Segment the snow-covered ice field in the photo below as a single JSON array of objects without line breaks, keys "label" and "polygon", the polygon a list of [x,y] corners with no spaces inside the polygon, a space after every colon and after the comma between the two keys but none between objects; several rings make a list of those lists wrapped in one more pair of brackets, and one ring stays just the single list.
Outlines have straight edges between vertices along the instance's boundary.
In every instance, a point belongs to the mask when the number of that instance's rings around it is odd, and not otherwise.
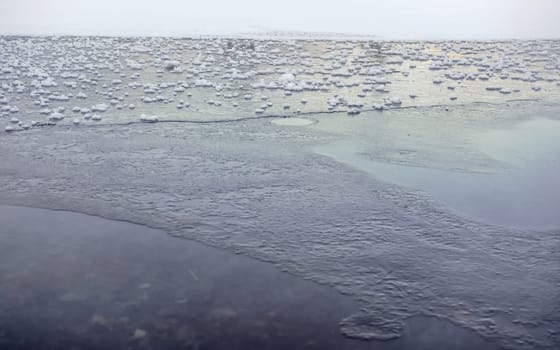
[{"label": "snow-covered ice field", "polygon": [[387,42],[369,41],[52,37],[0,37],[0,203],[70,210],[144,225],[275,264],[280,270],[332,287],[358,301],[363,310],[340,321],[343,335],[365,339],[393,339],[406,332],[405,321],[415,315],[435,316],[471,330],[506,349],[557,349],[560,345],[560,189],[560,41],[462,42]]}]

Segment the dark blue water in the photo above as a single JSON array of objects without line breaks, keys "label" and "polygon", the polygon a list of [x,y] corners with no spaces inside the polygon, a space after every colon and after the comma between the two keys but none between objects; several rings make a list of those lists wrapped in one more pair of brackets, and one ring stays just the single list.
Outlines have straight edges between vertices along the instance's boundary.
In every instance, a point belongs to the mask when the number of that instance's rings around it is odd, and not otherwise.
[{"label": "dark blue water", "polygon": [[332,290],[278,271],[274,266],[189,241],[170,237],[162,232],[129,223],[110,221],[77,213],[18,207],[0,206],[0,300],[0,349],[290,349],[498,349],[473,333],[442,320],[424,317],[414,317],[407,322],[407,328],[401,338],[390,342],[366,342],[344,338],[339,331],[339,320],[358,310],[359,305]]}]

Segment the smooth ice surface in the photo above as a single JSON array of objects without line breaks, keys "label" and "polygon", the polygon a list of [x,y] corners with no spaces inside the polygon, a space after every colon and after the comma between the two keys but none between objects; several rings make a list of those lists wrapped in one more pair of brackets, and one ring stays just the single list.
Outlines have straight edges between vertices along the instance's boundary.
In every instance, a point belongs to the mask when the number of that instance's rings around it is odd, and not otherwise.
[{"label": "smooth ice surface", "polygon": [[193,242],[167,236],[162,232],[125,222],[116,222],[77,213],[22,207],[0,206],[0,279],[2,283],[0,313],[0,345],[2,349],[42,347],[65,348],[76,346],[87,349],[120,349],[125,346],[142,349],[199,347],[217,349],[274,349],[435,350],[498,349],[496,345],[485,341],[474,333],[443,320],[418,316],[407,321],[408,330],[397,342],[364,342],[346,339],[339,333],[337,327],[340,318],[358,309],[356,303],[328,288],[280,272],[271,265]]},{"label": "smooth ice surface", "polygon": [[355,303],[331,290],[280,272],[270,265],[196,243],[167,236],[162,232],[130,223],[110,221],[77,213],[30,208],[0,206],[0,298],[0,349],[66,349],[78,347],[84,349],[155,349],[168,348],[255,349],[259,348],[276,349],[371,349],[372,345],[345,340],[338,331],[339,318],[357,309]]},{"label": "smooth ice surface", "polygon": [[508,164],[508,168],[501,171],[491,173],[447,171],[438,169],[376,161],[367,156],[367,146],[361,145],[359,140],[340,141],[315,148],[316,152],[330,156],[337,160],[369,173],[377,179],[421,190],[460,212],[479,220],[493,224],[544,229],[560,229],[560,182],[556,180],[560,178],[560,121],[545,119],[537,119],[520,123],[512,127],[484,132],[474,137],[476,146],[485,153]]},{"label": "smooth ice surface", "polygon": [[273,124],[287,126],[305,126],[310,125],[314,123],[314,121],[312,120],[301,118],[283,118],[281,119],[275,119],[271,121]]}]

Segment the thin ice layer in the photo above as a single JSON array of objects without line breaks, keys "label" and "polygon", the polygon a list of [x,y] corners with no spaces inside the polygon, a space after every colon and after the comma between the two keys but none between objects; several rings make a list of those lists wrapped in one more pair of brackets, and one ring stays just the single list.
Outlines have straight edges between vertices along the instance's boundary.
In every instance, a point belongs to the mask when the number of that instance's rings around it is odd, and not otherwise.
[{"label": "thin ice layer", "polygon": [[[423,195],[377,181],[367,175],[312,152],[310,146],[329,141],[332,137],[306,128],[282,129],[263,120],[227,125],[181,126],[167,125],[70,129],[56,128],[46,131],[16,134],[1,138],[0,197],[5,203],[41,206],[79,211],[115,219],[128,220],[164,229],[171,234],[194,239],[275,263],[282,269],[317,282],[330,285],[360,301],[364,308],[364,316],[348,318],[343,324],[342,331],[356,337],[387,339],[401,333],[400,325],[407,317],[423,314],[449,319],[509,348],[519,349],[558,348],[560,265],[560,240],[557,232],[535,232],[488,226],[458,216]],[[391,320],[386,326],[379,326],[377,320]]]}]

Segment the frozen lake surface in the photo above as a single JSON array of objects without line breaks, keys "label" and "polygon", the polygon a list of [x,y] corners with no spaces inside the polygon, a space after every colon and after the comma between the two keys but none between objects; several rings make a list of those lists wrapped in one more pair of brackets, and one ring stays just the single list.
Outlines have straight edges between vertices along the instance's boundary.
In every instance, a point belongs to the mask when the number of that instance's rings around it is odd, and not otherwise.
[{"label": "frozen lake surface", "polygon": [[340,331],[348,337],[398,344],[419,325],[410,319],[437,318],[508,349],[558,349],[560,342],[560,233],[556,215],[557,201],[560,45],[559,41],[413,42],[330,40],[255,40],[251,39],[0,37],[0,121],[5,131],[0,134],[0,203],[65,210],[136,223],[266,262],[291,275],[330,287],[354,300],[359,307],[340,317]]},{"label": "frozen lake surface", "polygon": [[337,160],[367,172],[378,179],[421,190],[457,210],[476,219],[493,224],[539,229],[556,229],[560,227],[560,184],[557,180],[560,176],[560,122],[546,119],[537,119],[518,124],[509,129],[488,131],[480,135],[476,141],[478,147],[484,152],[507,163],[510,167],[499,172],[485,173],[470,173],[396,164],[372,160],[363,153],[363,148],[356,140],[341,141],[315,148],[318,153],[330,156]]},{"label": "frozen lake surface", "polygon": [[338,331],[339,319],[359,308],[356,303],[331,289],[282,273],[270,265],[193,242],[165,236],[163,232],[124,222],[116,222],[76,213],[29,208],[0,206],[0,219],[3,224],[0,230],[0,280],[3,287],[0,293],[3,302],[0,308],[1,349],[22,348],[45,348],[118,349],[128,347],[143,349],[179,348],[232,349],[264,348],[269,349],[391,349],[395,350],[420,349],[498,349],[473,333],[444,321],[423,317],[406,320],[410,330],[400,339],[392,343],[366,342],[344,338]]}]

